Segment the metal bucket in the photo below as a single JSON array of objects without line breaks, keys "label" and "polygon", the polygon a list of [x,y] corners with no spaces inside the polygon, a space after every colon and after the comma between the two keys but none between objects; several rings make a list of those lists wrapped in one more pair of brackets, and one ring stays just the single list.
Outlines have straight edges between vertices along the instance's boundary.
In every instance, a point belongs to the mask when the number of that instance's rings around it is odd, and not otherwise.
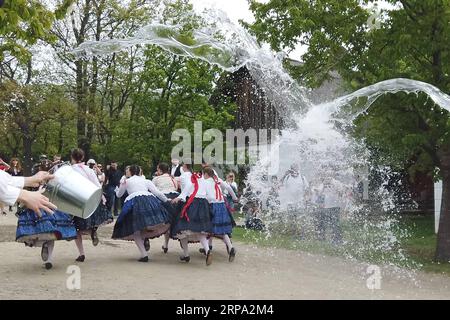
[{"label": "metal bucket", "polygon": [[49,198],[51,202],[57,206],[60,211],[85,219],[89,218],[95,211],[100,203],[102,195],[102,189],[97,186],[88,179],[73,169],[69,163],[64,163],[54,166],[48,171],[56,177],[48,182],[45,187],[44,195]]}]

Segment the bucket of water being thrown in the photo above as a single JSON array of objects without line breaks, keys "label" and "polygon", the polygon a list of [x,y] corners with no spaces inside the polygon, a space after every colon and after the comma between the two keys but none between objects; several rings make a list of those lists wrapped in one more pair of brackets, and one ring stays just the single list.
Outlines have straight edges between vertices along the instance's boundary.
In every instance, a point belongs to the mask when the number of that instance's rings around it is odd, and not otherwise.
[{"label": "bucket of water being thrown", "polygon": [[53,179],[49,180],[45,187],[44,195],[49,198],[50,201],[57,206],[58,210],[85,219],[89,218],[97,208],[100,203],[102,195],[102,189],[97,186],[88,179],[73,169],[69,163],[63,163],[54,166],[48,172],[54,175]]}]

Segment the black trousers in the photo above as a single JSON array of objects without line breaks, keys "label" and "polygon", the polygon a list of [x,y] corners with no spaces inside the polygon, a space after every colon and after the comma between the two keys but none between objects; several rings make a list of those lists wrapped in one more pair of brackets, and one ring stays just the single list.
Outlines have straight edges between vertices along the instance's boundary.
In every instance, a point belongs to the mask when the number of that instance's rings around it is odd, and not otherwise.
[{"label": "black trousers", "polygon": [[338,207],[331,208],[323,208],[316,210],[315,215],[315,224],[317,239],[322,241],[326,240],[326,235],[327,229],[331,229],[332,238],[332,242],[337,244],[342,241],[342,233],[340,223],[340,215],[341,209]]}]

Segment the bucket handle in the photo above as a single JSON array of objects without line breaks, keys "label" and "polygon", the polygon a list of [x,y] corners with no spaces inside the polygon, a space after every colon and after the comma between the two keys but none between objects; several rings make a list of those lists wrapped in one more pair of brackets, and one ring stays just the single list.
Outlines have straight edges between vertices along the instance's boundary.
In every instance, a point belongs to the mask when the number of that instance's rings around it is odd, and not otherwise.
[{"label": "bucket handle", "polygon": [[[48,171],[50,174],[54,174],[58,169],[64,165],[71,165],[70,162],[66,161],[67,162],[62,162],[58,163],[51,167]],[[45,189],[46,189],[47,185],[47,183],[45,183],[40,185],[40,188]]]},{"label": "bucket handle", "polygon": [[54,174],[58,169],[64,165],[71,165],[70,162],[66,161],[67,162],[62,162],[58,163],[51,167],[48,171],[50,174]]}]

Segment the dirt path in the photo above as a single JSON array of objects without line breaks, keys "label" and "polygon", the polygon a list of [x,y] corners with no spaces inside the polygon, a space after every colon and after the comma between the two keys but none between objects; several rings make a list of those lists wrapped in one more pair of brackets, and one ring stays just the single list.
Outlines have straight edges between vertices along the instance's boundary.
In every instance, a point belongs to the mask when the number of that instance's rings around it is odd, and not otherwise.
[{"label": "dirt path", "polygon": [[[322,256],[286,250],[259,248],[239,243],[235,244],[238,250],[235,262],[229,264],[224,244],[215,241],[214,262],[209,268],[205,264],[204,258],[198,251],[199,245],[191,245],[191,261],[188,265],[177,261],[180,250],[178,242],[170,242],[169,253],[163,254],[161,250],[162,239],[152,240],[150,253],[151,263],[137,263],[138,252],[133,242],[109,240],[112,226],[104,227],[100,233],[101,241],[98,247],[93,247],[89,240],[85,242],[87,260],[83,263],[77,263],[81,271],[81,289],[73,291],[66,289],[67,267],[75,264],[74,259],[78,256],[74,242],[58,241],[55,246],[54,268],[48,271],[43,269],[40,257],[40,248],[27,248],[22,244],[13,242],[14,238],[16,219],[14,215],[0,216],[0,299],[269,299],[450,299],[450,277],[422,273],[396,272],[386,267],[381,267],[381,290],[371,290],[367,288],[367,264],[351,262],[339,258]],[[183,293],[186,287],[190,289],[188,294]]]}]

